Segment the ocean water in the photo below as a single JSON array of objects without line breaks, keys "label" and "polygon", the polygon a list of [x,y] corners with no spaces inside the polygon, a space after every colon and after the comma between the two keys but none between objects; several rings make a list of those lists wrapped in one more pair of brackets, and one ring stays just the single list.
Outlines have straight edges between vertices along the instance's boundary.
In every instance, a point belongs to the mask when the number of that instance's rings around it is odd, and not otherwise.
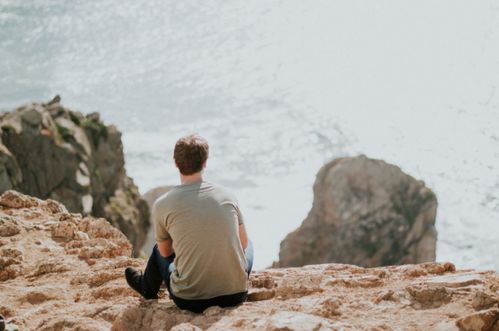
[{"label": "ocean water", "polygon": [[237,194],[255,247],[255,268],[264,268],[277,258],[280,241],[304,220],[312,204],[312,184],[321,165],[337,156],[364,154],[399,165],[404,171],[426,182],[439,198],[437,259],[454,261],[459,268],[499,269],[499,4],[495,1],[387,1],[267,0],[247,1],[139,0],[135,1],[29,0],[0,0],[0,109],[8,110],[32,100],[45,101],[60,93],[65,106],[84,112],[99,111],[106,122],[115,124],[122,130],[128,172],[144,192],[157,186],[179,183],[171,152],[177,137],[194,131],[208,138],[212,149],[205,178],[228,186]]}]

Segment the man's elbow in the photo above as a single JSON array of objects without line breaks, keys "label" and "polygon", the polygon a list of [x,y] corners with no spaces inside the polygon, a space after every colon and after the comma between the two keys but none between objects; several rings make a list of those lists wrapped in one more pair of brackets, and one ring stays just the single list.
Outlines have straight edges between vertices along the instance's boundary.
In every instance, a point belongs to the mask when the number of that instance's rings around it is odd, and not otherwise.
[{"label": "man's elbow", "polygon": [[168,257],[172,255],[174,253],[171,241],[169,240],[164,240],[166,241],[158,242],[158,248],[160,255],[164,257]]},{"label": "man's elbow", "polygon": [[244,232],[240,234],[240,242],[243,249],[246,249],[248,246],[249,240],[247,235],[245,231]]},{"label": "man's elbow", "polygon": [[240,224],[239,227],[239,238],[241,245],[243,249],[246,249],[248,245],[248,241],[249,241],[248,237],[244,224]]},{"label": "man's elbow", "polygon": [[241,240],[241,244],[243,249],[246,249],[248,246],[248,241],[246,238],[245,240]]}]

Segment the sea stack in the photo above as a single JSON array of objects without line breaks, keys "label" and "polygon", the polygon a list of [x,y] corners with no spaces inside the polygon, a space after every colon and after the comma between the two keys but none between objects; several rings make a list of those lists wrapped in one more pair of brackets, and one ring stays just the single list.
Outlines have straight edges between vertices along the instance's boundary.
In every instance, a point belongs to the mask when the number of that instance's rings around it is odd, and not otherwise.
[{"label": "sea stack", "polygon": [[311,211],[298,229],[291,233],[281,242],[278,267],[291,267],[328,262],[345,263],[366,267],[420,263],[434,261],[437,235],[435,225],[437,206],[436,196],[424,183],[402,172],[400,168],[380,160],[371,159],[363,156],[336,159],[323,166],[318,173],[314,186],[314,199]]}]

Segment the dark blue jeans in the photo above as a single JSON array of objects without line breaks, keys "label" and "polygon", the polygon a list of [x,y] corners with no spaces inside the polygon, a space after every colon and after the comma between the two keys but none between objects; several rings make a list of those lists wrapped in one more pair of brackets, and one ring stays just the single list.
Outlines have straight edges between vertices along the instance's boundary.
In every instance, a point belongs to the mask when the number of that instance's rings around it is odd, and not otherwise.
[{"label": "dark blue jeans", "polygon": [[[221,296],[209,299],[189,300],[176,297],[172,292],[170,286],[170,276],[171,272],[169,268],[175,257],[175,254],[165,258],[160,253],[155,244],[142,278],[142,287],[147,295],[152,297],[156,296],[163,281],[169,290],[170,297],[179,308],[189,310],[196,313],[200,313],[210,306],[217,306],[226,307],[238,305],[246,300],[247,292],[243,292],[230,295]],[[253,261],[253,245],[250,240],[245,252],[247,263],[247,268],[248,278],[252,269]]]}]

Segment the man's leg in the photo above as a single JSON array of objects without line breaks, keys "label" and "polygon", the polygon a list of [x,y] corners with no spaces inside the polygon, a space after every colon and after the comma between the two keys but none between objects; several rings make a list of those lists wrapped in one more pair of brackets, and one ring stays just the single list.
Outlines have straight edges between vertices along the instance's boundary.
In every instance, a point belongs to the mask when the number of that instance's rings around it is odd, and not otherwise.
[{"label": "man's leg", "polygon": [[245,254],[247,262],[247,267],[246,271],[249,277],[250,274],[252,270],[253,262],[254,258],[254,254],[253,245],[251,240],[249,240],[248,243],[248,245],[245,250]]},{"label": "man's leg", "polygon": [[174,254],[166,258],[160,255],[157,245],[155,245],[150,256],[144,272],[143,274],[133,268],[126,268],[125,273],[126,279],[129,285],[146,299],[156,299],[160,286],[164,280],[168,287],[170,275],[169,268],[175,257]]}]

